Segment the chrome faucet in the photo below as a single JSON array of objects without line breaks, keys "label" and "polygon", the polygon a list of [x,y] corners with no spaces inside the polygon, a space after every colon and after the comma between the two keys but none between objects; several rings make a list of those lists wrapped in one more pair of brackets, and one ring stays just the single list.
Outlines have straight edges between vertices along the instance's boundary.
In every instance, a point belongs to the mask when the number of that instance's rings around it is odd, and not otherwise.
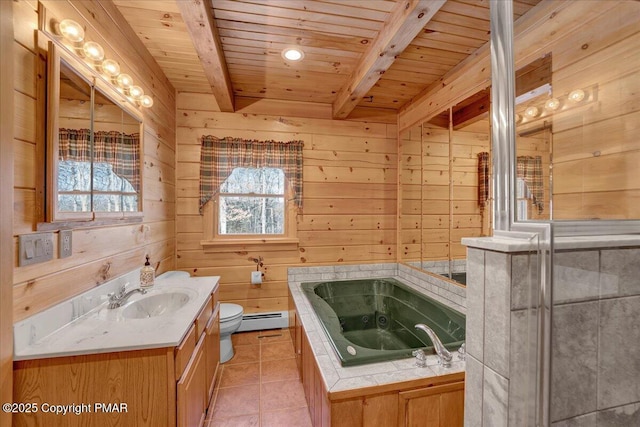
[{"label": "chrome faucet", "polygon": [[109,301],[108,308],[113,309],[121,307],[128,299],[131,295],[139,291],[141,294],[145,294],[148,290],[140,288],[135,288],[125,293],[126,288],[126,284],[119,287],[118,291],[109,295]]},{"label": "chrome faucet", "polygon": [[424,324],[420,323],[415,325],[415,328],[422,330],[427,333],[433,344],[437,354],[443,367],[450,367],[451,365],[452,356],[451,354],[442,343],[438,337],[433,330]]}]

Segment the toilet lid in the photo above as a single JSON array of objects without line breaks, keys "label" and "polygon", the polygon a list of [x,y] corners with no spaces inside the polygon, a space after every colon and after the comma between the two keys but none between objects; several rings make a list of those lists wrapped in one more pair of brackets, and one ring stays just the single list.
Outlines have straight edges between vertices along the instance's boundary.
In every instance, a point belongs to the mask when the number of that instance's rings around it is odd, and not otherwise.
[{"label": "toilet lid", "polygon": [[243,315],[243,308],[241,305],[230,303],[222,303],[220,309],[220,318],[221,320],[235,317]]}]

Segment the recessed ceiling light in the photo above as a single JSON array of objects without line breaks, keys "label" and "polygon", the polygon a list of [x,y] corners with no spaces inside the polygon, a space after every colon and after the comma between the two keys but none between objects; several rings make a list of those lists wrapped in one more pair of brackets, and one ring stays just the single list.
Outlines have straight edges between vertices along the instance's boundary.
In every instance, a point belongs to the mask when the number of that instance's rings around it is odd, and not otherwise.
[{"label": "recessed ceiling light", "polygon": [[304,54],[301,49],[293,48],[287,48],[282,51],[282,57],[288,60],[293,61],[298,61],[304,58]]}]

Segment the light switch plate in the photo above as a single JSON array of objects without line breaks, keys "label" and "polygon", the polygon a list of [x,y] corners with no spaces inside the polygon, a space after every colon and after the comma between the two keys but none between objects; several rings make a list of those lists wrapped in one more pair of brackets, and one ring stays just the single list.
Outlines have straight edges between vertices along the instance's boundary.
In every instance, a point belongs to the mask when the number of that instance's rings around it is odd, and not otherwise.
[{"label": "light switch plate", "polygon": [[59,239],[58,258],[64,258],[68,257],[72,255],[72,230],[59,230]]},{"label": "light switch plate", "polygon": [[24,266],[38,263],[50,260],[53,258],[53,233],[34,233],[30,234],[19,235],[19,256],[18,258],[19,266]]}]

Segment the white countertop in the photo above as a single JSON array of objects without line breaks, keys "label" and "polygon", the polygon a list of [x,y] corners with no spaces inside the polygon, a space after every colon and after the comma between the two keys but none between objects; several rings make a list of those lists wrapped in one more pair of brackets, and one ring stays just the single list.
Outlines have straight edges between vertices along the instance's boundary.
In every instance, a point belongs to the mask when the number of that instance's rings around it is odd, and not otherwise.
[{"label": "white countertop", "polygon": [[[458,352],[452,352],[453,358],[451,368],[444,368],[440,365],[436,355],[427,355],[427,367],[415,367],[415,358],[408,358],[348,367],[343,367],[335,353],[310,303],[300,288],[300,283],[290,281],[289,288],[295,304],[298,315],[304,328],[314,355],[327,391],[334,392],[363,388],[451,374],[465,371],[465,362],[458,358]],[[420,289],[398,277],[394,278],[420,292]]]},{"label": "white countertop", "polygon": [[[44,328],[43,320],[51,322],[51,317],[40,316],[40,320],[28,320],[14,326],[14,334],[31,334],[30,338],[16,336],[15,341],[22,345],[16,345],[14,357],[16,361],[23,360],[124,351],[177,346],[186,334],[210,295],[218,285],[219,276],[203,277],[192,277],[168,276],[163,278],[156,279],[155,286],[144,295],[139,293],[134,293],[122,307],[108,310],[106,301],[73,320],[69,319],[57,329],[39,338],[36,332],[38,327]],[[174,312],[159,316],[140,319],[126,319],[121,315],[129,303],[152,295],[179,290],[190,295],[189,301]],[[137,287],[137,283],[127,288],[129,289]]]}]

